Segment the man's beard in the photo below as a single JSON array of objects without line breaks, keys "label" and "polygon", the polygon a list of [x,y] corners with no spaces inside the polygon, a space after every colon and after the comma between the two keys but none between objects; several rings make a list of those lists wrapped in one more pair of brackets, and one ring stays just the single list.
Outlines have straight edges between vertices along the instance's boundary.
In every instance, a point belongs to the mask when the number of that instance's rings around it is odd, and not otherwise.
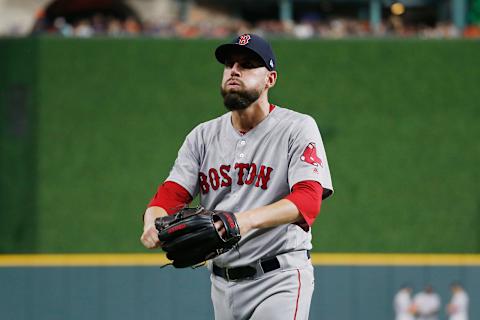
[{"label": "man's beard", "polygon": [[239,110],[243,110],[247,108],[259,98],[261,93],[260,91],[255,89],[247,90],[242,90],[231,92],[233,91],[227,91],[221,86],[221,93],[224,100],[224,104],[227,109],[231,111]]}]

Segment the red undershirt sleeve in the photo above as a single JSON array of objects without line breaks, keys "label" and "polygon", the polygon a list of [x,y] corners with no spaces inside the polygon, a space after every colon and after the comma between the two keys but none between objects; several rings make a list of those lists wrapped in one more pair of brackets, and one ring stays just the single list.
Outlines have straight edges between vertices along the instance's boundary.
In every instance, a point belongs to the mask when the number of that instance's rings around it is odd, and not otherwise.
[{"label": "red undershirt sleeve", "polygon": [[160,185],[156,193],[148,205],[148,207],[158,206],[166,210],[168,214],[173,214],[177,212],[184,207],[184,206],[192,201],[192,198],[188,191],[178,183],[170,181],[167,181]]},{"label": "red undershirt sleeve", "polygon": [[323,189],[320,183],[316,181],[307,180],[309,181],[302,181],[295,184],[292,188],[292,192],[284,198],[294,203],[299,211],[303,218],[303,220],[297,224],[302,227],[304,230],[308,230],[315,220],[319,213],[321,205]]}]

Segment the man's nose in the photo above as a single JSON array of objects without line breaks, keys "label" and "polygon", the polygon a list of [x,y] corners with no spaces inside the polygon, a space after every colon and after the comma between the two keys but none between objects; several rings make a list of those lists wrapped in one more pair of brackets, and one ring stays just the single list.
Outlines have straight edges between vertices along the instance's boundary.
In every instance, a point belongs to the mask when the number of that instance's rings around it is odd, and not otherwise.
[{"label": "man's nose", "polygon": [[238,62],[235,62],[232,67],[231,70],[231,75],[237,75],[237,77],[240,73],[240,66]]}]

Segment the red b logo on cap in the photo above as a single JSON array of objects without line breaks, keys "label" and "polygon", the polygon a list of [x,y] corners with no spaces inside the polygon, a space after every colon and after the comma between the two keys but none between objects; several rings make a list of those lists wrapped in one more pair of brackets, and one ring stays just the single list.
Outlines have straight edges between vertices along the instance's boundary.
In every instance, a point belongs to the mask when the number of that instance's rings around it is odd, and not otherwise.
[{"label": "red b logo on cap", "polygon": [[246,34],[239,36],[238,44],[241,45],[246,45],[248,44],[250,39],[251,39],[250,35]]}]

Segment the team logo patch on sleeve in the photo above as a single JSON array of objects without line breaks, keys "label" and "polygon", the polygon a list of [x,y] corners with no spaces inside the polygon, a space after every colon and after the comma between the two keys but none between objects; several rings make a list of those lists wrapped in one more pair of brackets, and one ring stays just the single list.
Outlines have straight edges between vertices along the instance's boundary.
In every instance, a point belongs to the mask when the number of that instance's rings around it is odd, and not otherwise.
[{"label": "team logo patch on sleeve", "polygon": [[305,149],[303,153],[300,158],[303,161],[316,167],[320,166],[321,167],[323,168],[323,164],[321,159],[318,157],[316,149],[316,144],[312,142],[310,142]]}]

